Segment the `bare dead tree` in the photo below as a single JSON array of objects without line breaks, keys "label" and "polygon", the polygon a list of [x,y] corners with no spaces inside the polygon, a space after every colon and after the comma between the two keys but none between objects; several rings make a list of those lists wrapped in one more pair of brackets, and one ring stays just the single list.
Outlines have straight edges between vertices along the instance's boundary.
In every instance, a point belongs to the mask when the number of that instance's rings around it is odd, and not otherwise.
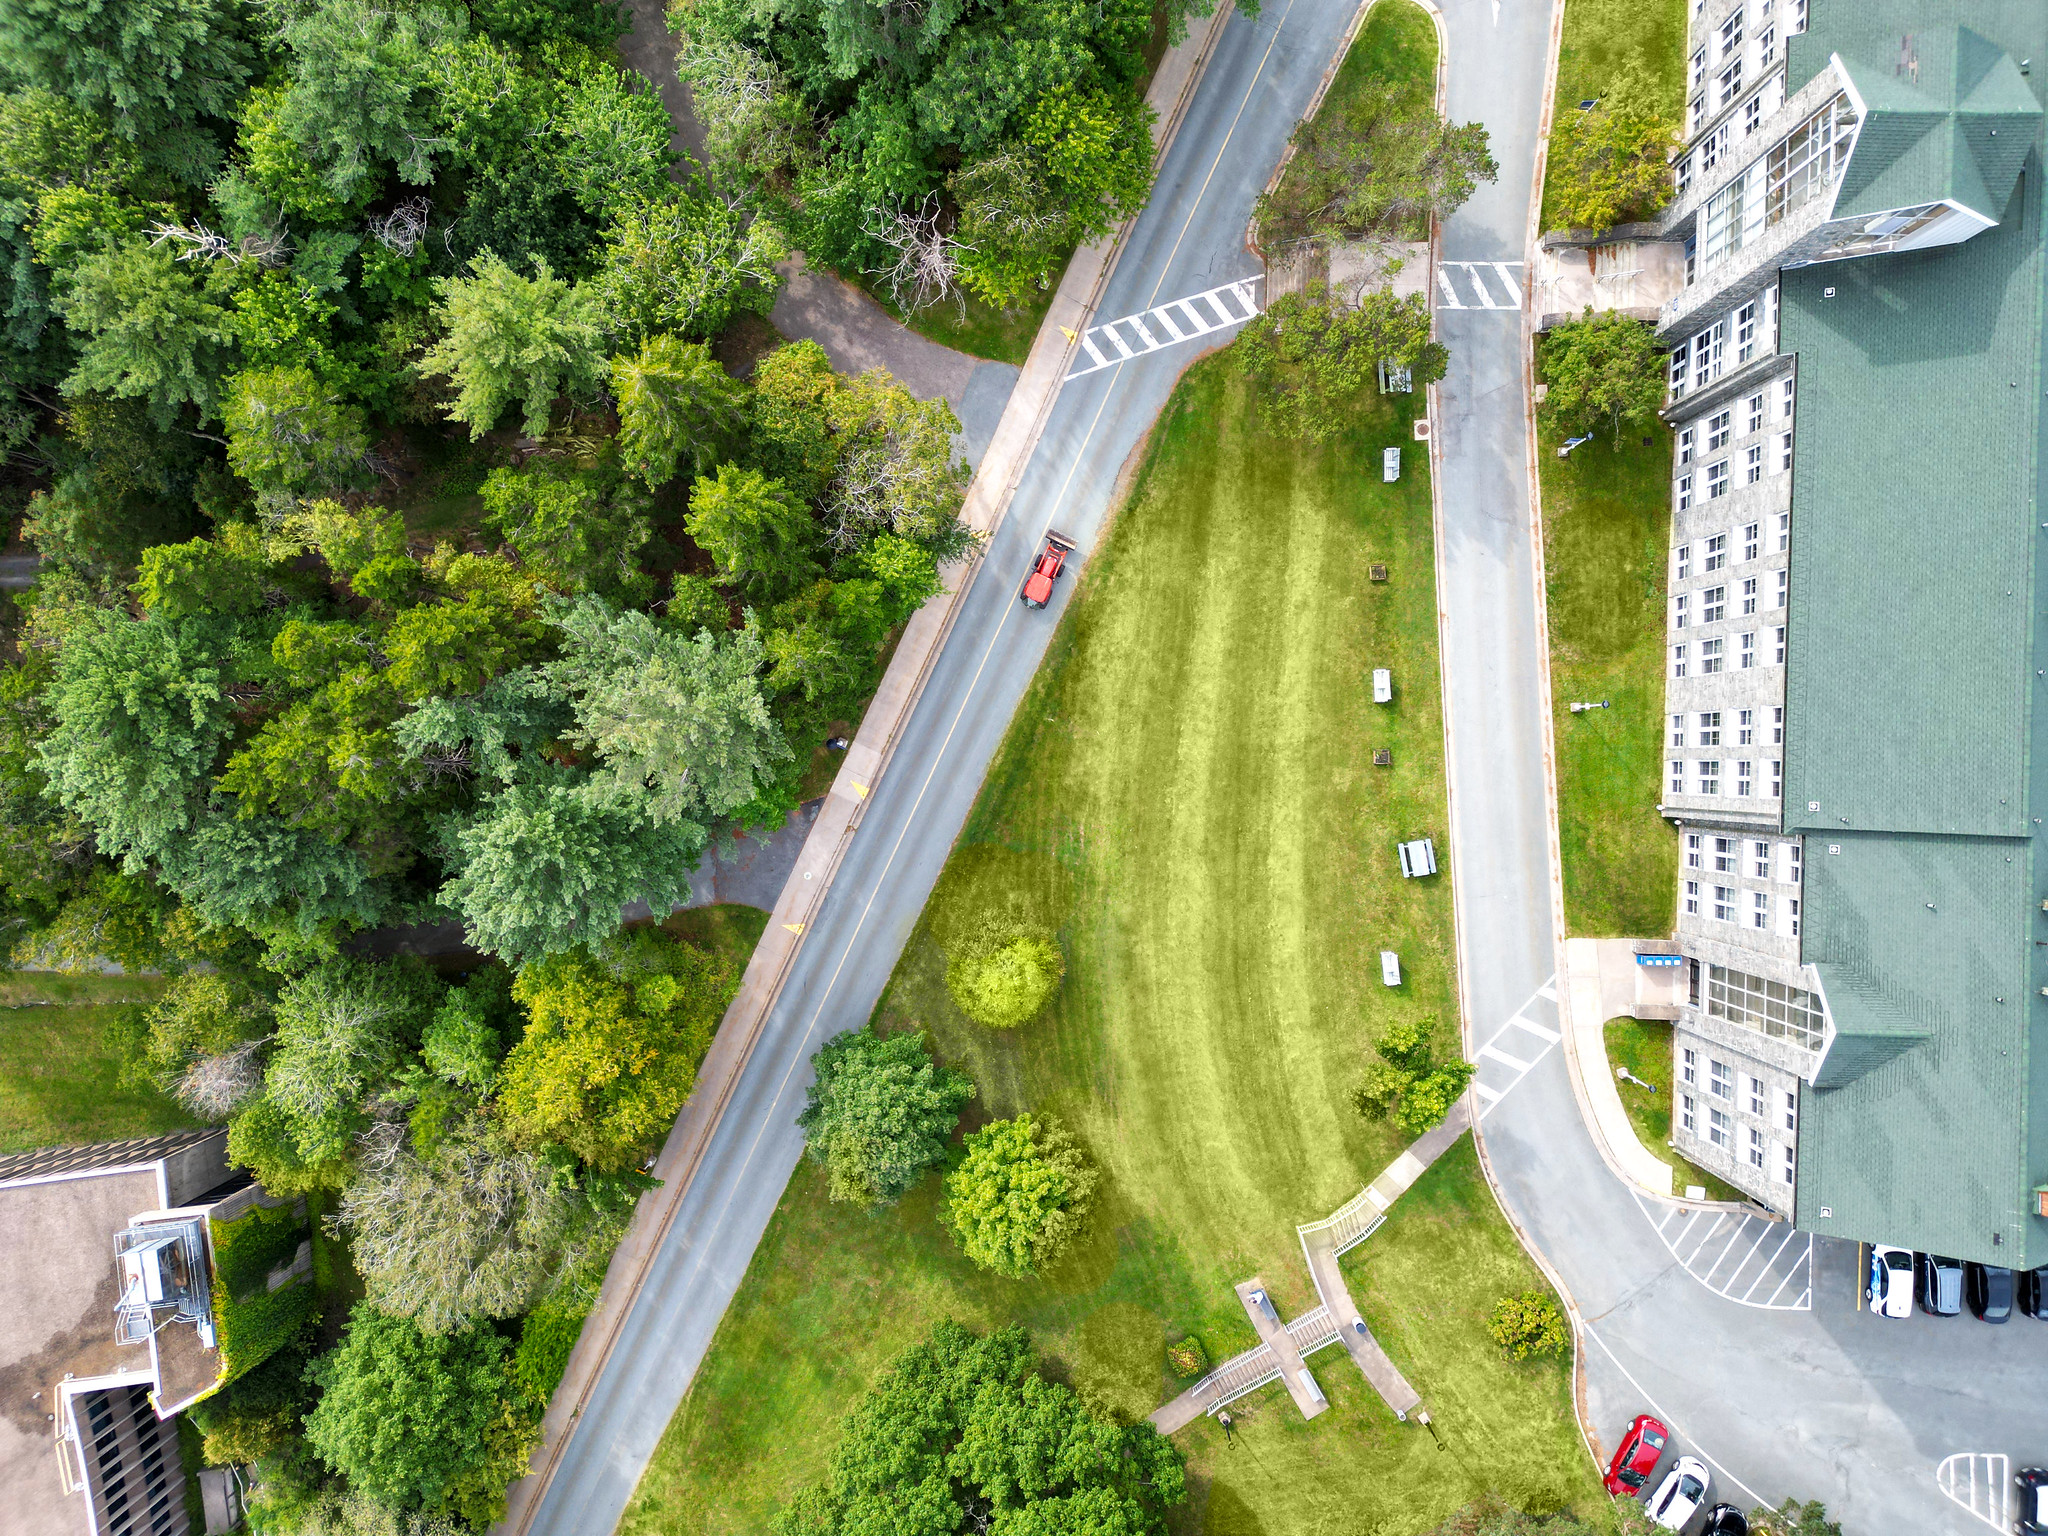
[{"label": "bare dead tree", "polygon": [[217,1124],[259,1092],[263,1081],[262,1051],[268,1037],[242,1042],[229,1050],[194,1060],[178,1077],[173,1092],[178,1101],[203,1121]]},{"label": "bare dead tree", "polygon": [[895,303],[906,314],[915,313],[952,296],[960,303],[964,314],[964,298],[958,291],[958,253],[975,249],[957,240],[943,225],[943,211],[936,195],[928,195],[920,205],[896,209],[870,208],[864,232],[897,254],[888,266],[867,271],[887,285]]},{"label": "bare dead tree", "polygon": [[415,196],[400,203],[386,214],[369,216],[366,224],[367,232],[388,249],[402,256],[411,257],[426,236],[431,203],[425,196]]},{"label": "bare dead tree", "polygon": [[152,248],[169,242],[177,248],[176,261],[225,261],[237,267],[246,260],[270,268],[282,266],[289,256],[289,232],[280,226],[262,234],[246,235],[237,242],[197,221],[191,226],[160,222],[150,228]]}]

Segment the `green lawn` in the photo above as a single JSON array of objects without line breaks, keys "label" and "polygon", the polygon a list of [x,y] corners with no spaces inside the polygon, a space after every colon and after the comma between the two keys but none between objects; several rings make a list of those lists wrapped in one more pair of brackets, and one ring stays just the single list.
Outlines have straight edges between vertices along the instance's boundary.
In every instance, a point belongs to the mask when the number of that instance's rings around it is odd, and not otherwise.
[{"label": "green lawn", "polygon": [[869,279],[864,285],[883,307],[917,333],[937,343],[979,358],[1022,366],[1065,271],[1065,264],[1049,276],[1046,287],[1028,304],[1005,310],[968,295],[944,301],[905,316],[894,303],[885,288]]},{"label": "green lawn", "polygon": [[[1436,1013],[1444,1042],[1456,1040],[1448,881],[1402,882],[1392,843],[1445,830],[1428,477],[1412,446],[1399,484],[1380,484],[1379,449],[1408,439],[1410,409],[1368,401],[1352,438],[1326,449],[1264,436],[1226,357],[1193,368],[1159,422],[1146,467],[1083,584],[991,773],[932,904],[1001,891],[1056,922],[1068,954],[1067,982],[1045,1017],[1000,1038],[965,1021],[947,996],[928,914],[911,937],[879,1015],[884,1028],[922,1027],[980,1086],[969,1124],[1031,1108],[1064,1118],[1108,1173],[1092,1234],[1052,1273],[1027,1283],[998,1280],[967,1265],[937,1221],[937,1179],[873,1217],[827,1203],[821,1173],[806,1163],[792,1182],[688,1398],[669,1428],[622,1528],[634,1533],[755,1531],[826,1463],[839,1416],[887,1361],[939,1318],[1030,1326],[1053,1371],[1134,1416],[1173,1395],[1163,1347],[1192,1331],[1216,1361],[1254,1341],[1230,1285],[1262,1272],[1286,1316],[1313,1303],[1294,1223],[1329,1212],[1393,1157],[1400,1136],[1360,1121],[1346,1103],[1375,1029],[1397,1014]],[[1391,1418],[1341,1355],[1318,1359],[1335,1412],[1305,1426],[1275,1387],[1245,1403],[1247,1434],[1232,1450],[1204,1424],[1185,1434],[1197,1494],[1177,1523],[1186,1532],[1423,1531],[1484,1488],[1557,1500],[1590,1491],[1560,1363],[1510,1367],[1483,1337],[1484,1316],[1501,1294],[1539,1284],[1462,1147],[1403,1200],[1398,1216],[1350,1259],[1360,1299],[1448,1426],[1454,1457]],[[1401,952],[1407,982],[1390,993],[1377,976],[1380,947]],[[1369,671],[1393,669],[1396,703],[1370,704]],[[1392,768],[1369,766],[1375,747],[1392,749]]]},{"label": "green lawn", "polygon": [[1674,1193],[1682,1195],[1688,1186],[1704,1186],[1711,1200],[1743,1200],[1749,1197],[1679,1155],[1671,1146],[1673,1051],[1672,1024],[1618,1017],[1604,1025],[1604,1040],[1609,1070],[1624,1068],[1653,1087],[1655,1092],[1619,1078],[1616,1085],[1640,1141],[1652,1154],[1672,1165],[1676,1172]]},{"label": "green lawn", "polygon": [[[1656,810],[1660,797],[1666,571],[1669,547],[1671,432],[1661,425],[1624,435],[1619,453],[1605,431],[1561,462],[1555,454],[1560,437],[1539,414],[1539,459],[1565,910],[1568,931],[1574,936],[1664,936],[1675,922],[1675,832]],[[1604,700],[1612,707],[1571,714],[1569,702]]]},{"label": "green lawn", "polygon": [[0,1155],[43,1147],[145,1137],[199,1124],[166,1094],[122,1084],[119,1076],[125,1049],[119,1027],[126,1003],[149,1000],[163,989],[161,979],[132,977],[67,976],[17,971],[0,978]]},{"label": "green lawn", "polygon": [[[1577,110],[1579,101],[1602,97],[1619,65],[1639,48],[1654,75],[1664,84],[1667,107],[1674,122],[1682,122],[1685,82],[1686,5],[1683,0],[1566,0],[1552,120],[1562,121],[1564,113]],[[1547,194],[1542,226],[1546,231],[1556,227]]]}]

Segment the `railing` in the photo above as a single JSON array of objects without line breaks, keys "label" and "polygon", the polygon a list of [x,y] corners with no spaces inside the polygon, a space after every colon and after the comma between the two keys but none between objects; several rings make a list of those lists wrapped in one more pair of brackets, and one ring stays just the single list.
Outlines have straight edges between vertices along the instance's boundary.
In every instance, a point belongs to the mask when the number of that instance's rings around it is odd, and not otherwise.
[{"label": "railing", "polygon": [[1365,1239],[1384,1219],[1383,1209],[1374,1197],[1370,1185],[1328,1217],[1313,1223],[1298,1226],[1298,1232],[1305,1245],[1312,1235],[1329,1232],[1335,1251],[1341,1254]]}]

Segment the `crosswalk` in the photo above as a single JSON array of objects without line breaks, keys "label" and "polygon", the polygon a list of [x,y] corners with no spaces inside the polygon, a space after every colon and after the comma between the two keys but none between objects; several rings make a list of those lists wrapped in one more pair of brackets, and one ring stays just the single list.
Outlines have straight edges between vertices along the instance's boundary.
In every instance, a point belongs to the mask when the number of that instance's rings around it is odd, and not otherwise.
[{"label": "crosswalk", "polygon": [[1796,1229],[1788,1222],[1746,1212],[1700,1209],[1636,1196],[1636,1201],[1673,1257],[1706,1289],[1736,1304],[1760,1310],[1811,1311],[1813,1235]]},{"label": "crosswalk", "polygon": [[1078,337],[1079,363],[1066,377],[1069,381],[1157,351],[1240,326],[1261,312],[1257,292],[1263,276],[1254,275],[1099,325],[1090,326]]},{"label": "crosswalk", "polygon": [[1437,264],[1438,310],[1478,309],[1519,311],[1523,303],[1521,276],[1524,264],[1519,261],[1442,261]]},{"label": "crosswalk", "polygon": [[1483,1120],[1519,1082],[1561,1042],[1561,1034],[1557,1026],[1557,996],[1553,978],[1543,983],[1474,1053],[1475,1074],[1470,1085],[1477,1107],[1477,1118]]}]

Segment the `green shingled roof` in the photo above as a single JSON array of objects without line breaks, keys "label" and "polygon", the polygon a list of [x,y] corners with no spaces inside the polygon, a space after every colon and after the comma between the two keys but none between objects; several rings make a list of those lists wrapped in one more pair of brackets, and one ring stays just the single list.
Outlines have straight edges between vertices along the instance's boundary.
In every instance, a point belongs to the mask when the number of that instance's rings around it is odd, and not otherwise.
[{"label": "green shingled roof", "polygon": [[[2048,852],[2037,817],[2048,817],[2048,624],[2048,467],[2044,353],[2043,118],[2036,93],[2048,68],[2048,7],[2035,0],[1906,4],[1900,0],[1815,0],[1811,31],[1789,49],[1792,88],[1839,56],[1869,109],[1835,210],[1838,216],[1954,198],[2002,222],[1957,246],[1823,263],[1782,273],[1781,348],[1798,356],[1784,823],[1808,835],[1801,955],[1816,968],[1837,1034],[1801,1110],[1798,1220],[1818,1230],[2014,1265],[2048,1264],[2048,1223],[2030,1215],[2033,1186],[2048,1176],[2048,984]],[[2040,60],[2030,78],[2018,74],[2017,58]]]}]

